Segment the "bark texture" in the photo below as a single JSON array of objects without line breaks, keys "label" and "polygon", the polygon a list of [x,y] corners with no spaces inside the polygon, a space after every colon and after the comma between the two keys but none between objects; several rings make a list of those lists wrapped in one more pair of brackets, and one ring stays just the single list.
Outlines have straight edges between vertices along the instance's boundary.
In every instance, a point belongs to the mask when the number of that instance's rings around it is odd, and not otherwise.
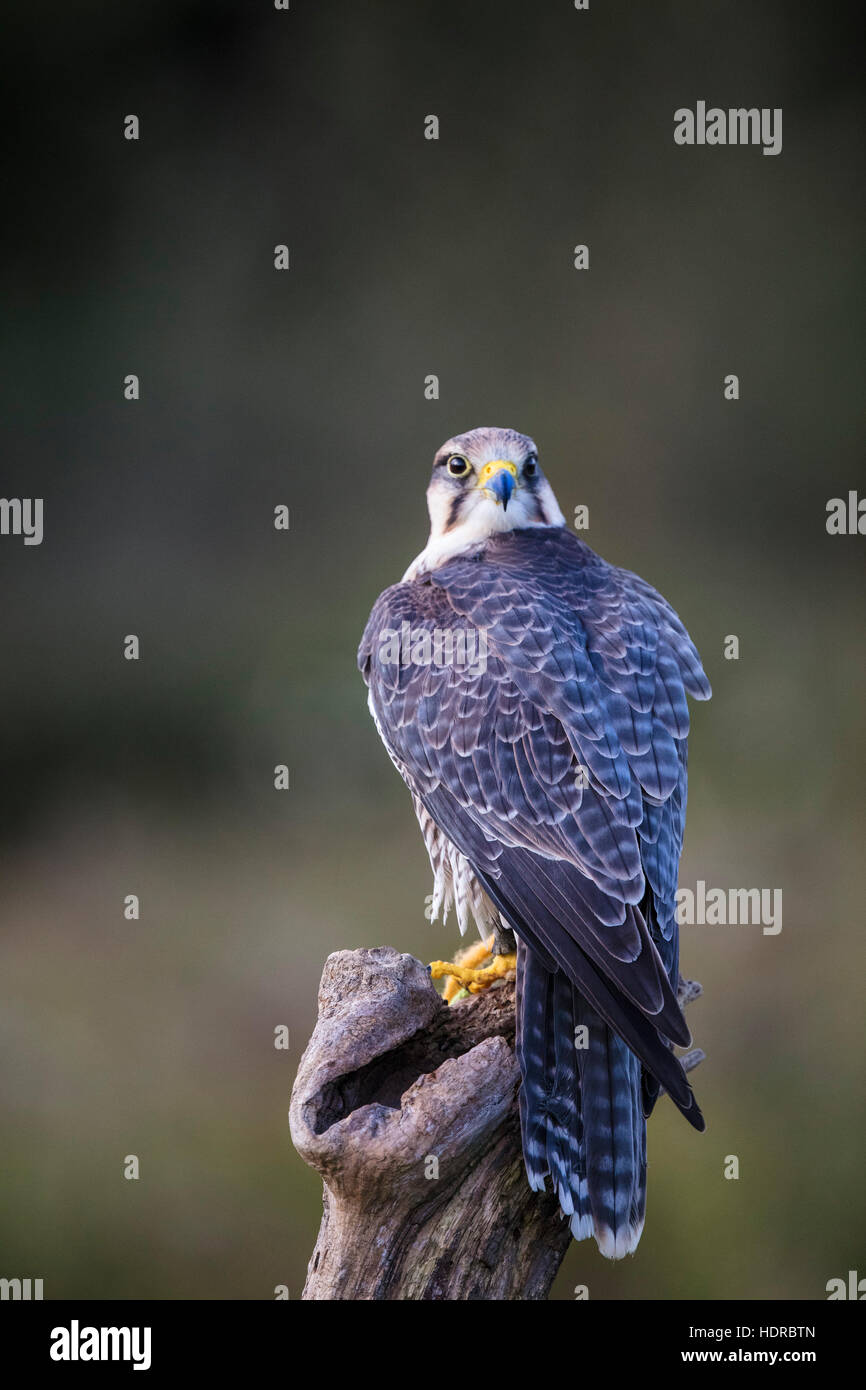
[{"label": "bark texture", "polygon": [[[554,1196],[530,1191],[522,1158],[516,1096],[520,1077],[514,1050],[514,981],[446,1006],[434,988],[426,967],[410,955],[381,947],[333,953],[327,960],[320,985],[318,1021],[297,1073],[290,1110],[291,1135],[299,1153],[324,1179],[324,1211],[303,1294],[305,1300],[545,1300],[571,1238]],[[683,1061],[691,1067],[704,1055],[696,1052]]]},{"label": "bark texture", "polygon": [[553,1197],[530,1192],[523,1167],[516,1102],[519,1072],[514,1052],[514,982],[446,1006],[433,986],[426,967],[410,956],[385,947],[335,953],[327,959],[319,991],[319,1019],[295,1080],[290,1115],[292,1137],[298,1152],[324,1179],[324,1215],[303,1294],[304,1299],[440,1300],[545,1299],[568,1244],[570,1236]]}]

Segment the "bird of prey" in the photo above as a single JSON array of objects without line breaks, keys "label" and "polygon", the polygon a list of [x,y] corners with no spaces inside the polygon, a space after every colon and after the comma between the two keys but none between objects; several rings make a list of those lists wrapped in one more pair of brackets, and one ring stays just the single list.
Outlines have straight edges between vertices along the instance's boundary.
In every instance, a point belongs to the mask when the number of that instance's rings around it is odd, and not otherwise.
[{"label": "bird of prey", "polygon": [[372,611],[358,652],[373,718],[387,750],[410,790],[434,872],[433,917],[454,907],[462,932],[473,918],[482,936],[495,937],[494,965],[481,971],[438,963],[434,973],[452,973],[476,987],[516,967],[517,1049],[522,1078],[519,1101],[524,1158],[531,1187],[543,1191],[548,1177],[577,1240],[593,1235],[603,1255],[616,1259],[634,1251],[643,1229],[646,1191],[646,1119],[663,1089],[697,1131],[705,1124],[674,1047],[691,1041],[677,998],[679,974],[676,895],[686,807],[688,710],[686,694],[705,700],[711,691],[695,648],[673,609],[643,578],[607,563],[566,525],[531,438],[509,429],[481,428],[451,438],[436,454],[427,496],[431,525],[430,540],[399,583],[383,591]]}]

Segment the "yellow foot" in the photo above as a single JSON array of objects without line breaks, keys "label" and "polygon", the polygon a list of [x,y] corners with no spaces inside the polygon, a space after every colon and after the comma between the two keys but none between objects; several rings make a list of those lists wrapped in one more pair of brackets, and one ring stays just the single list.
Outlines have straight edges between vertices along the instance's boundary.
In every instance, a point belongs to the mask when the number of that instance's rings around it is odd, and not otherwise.
[{"label": "yellow foot", "polygon": [[492,935],[486,942],[480,941],[460,954],[456,963],[433,961],[430,966],[432,979],[450,977],[443,996],[449,1004],[457,996],[467,991],[473,994],[481,992],[496,980],[501,979],[516,968],[516,955],[495,955],[488,967],[476,968],[480,962],[491,956],[494,940]]},{"label": "yellow foot", "polygon": [[[463,968],[471,968],[478,967],[492,955],[495,938],[492,934],[487,940],[479,939],[469,946],[461,949],[455,957],[456,963]],[[468,991],[455,976],[451,975],[447,980],[443,995],[445,1002],[449,1004],[458,998],[467,997]],[[444,962],[434,963],[443,966],[449,964]],[[438,972],[433,978],[440,978]]]}]

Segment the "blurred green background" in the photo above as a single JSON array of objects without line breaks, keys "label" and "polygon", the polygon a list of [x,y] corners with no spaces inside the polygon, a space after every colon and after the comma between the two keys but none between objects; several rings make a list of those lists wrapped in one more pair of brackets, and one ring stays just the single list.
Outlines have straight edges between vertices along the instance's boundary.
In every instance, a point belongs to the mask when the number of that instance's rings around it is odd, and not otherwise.
[{"label": "blurred green background", "polygon": [[[44,545],[2,537],[0,940],[0,1275],[44,1278],[46,1297],[270,1298],[277,1283],[299,1296],[320,1213],[320,1185],[292,1151],[285,1120],[294,1070],[314,1022],[317,981],[329,951],[387,943],[430,960],[456,943],[423,917],[430,872],[407,795],[370,722],[354,654],[370,605],[425,543],[424,491],[434,450],[448,435],[486,423],[531,432],[566,515],[588,504],[592,547],[652,581],[677,607],[702,653],[716,698],[694,711],[689,818],[681,883],[783,889],[784,929],[685,927],[682,968],[705,985],[689,1021],[708,1058],[694,1079],[710,1128],[698,1137],[663,1103],[651,1121],[648,1226],[635,1259],[611,1266],[586,1242],[568,1255],[555,1295],[586,1282],[592,1298],[824,1298],[827,1279],[864,1267],[863,790],[863,538],[826,535],[825,503],[863,482],[860,199],[854,171],[864,129],[852,7],[786,3],[518,4],[293,2],[290,12],[220,0],[35,7],[11,0],[0,64],[9,159],[2,262],[3,495],[45,497]],[[673,111],[697,102],[784,108],[784,152],[674,146]],[[290,765],[291,791],[273,790],[274,764]],[[289,535],[272,528],[277,503],[292,508]],[[273,246],[290,245],[291,271],[273,270]],[[571,267],[577,242],[590,244],[589,273]],[[128,372],[141,375],[141,401],[122,399]],[[122,660],[125,634],[139,634],[141,660]],[[126,894],[140,894],[141,921],[123,919]],[[740,375],[741,400],[722,399],[727,373]],[[140,141],[122,139],[126,114],[140,116]],[[141,1180],[123,1180],[123,1159],[138,1154]],[[288,1054],[272,1046],[279,1023],[292,1029]],[[722,659],[727,634],[740,636],[740,660]],[[423,399],[427,374],[440,376],[440,400]],[[439,142],[422,138],[429,113],[442,122]],[[739,1181],[722,1178],[729,1154],[740,1159]]]}]

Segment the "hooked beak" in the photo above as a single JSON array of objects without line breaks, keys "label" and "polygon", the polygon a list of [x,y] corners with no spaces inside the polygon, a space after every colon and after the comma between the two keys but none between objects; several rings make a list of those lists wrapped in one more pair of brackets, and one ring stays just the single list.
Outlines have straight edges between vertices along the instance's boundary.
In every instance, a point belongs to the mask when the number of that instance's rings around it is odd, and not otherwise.
[{"label": "hooked beak", "polygon": [[486,464],[481,472],[478,485],[507,511],[508,504],[516,486],[517,474],[517,469],[511,461],[503,460],[495,460]]}]

